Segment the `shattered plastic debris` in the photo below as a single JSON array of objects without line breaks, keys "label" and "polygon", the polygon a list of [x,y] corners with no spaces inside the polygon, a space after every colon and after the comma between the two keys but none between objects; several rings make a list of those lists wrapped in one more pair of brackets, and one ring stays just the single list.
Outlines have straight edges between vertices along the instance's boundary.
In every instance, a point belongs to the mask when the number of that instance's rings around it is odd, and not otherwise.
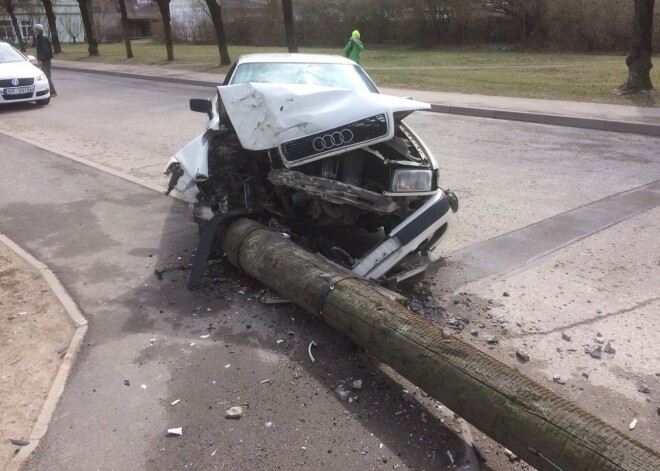
[{"label": "shattered plastic debris", "polygon": [[308,354],[310,358],[312,363],[316,362],[315,361],[315,359],[313,356],[311,351],[312,347],[314,347],[318,346],[317,342],[313,340],[314,341],[311,341],[308,347]]},{"label": "shattered plastic debris", "polygon": [[242,417],[243,413],[243,408],[239,406],[234,406],[232,407],[226,411],[226,413],[225,417],[229,419],[239,419]]},{"label": "shattered plastic debris", "polygon": [[449,458],[452,465],[455,463],[455,459],[451,451],[450,450],[446,450],[448,451],[446,452]]},{"label": "shattered plastic debris", "polygon": [[357,390],[361,390],[363,385],[363,381],[360,379],[356,380],[355,380],[352,385],[353,389]]},{"label": "shattered plastic debris", "polygon": [[273,425],[273,423],[269,421],[265,423],[265,425],[267,428],[271,428]]},{"label": "shattered plastic debris", "polygon": [[179,428],[171,428],[167,430],[169,436],[182,436],[183,434],[182,427],[177,427]]},{"label": "shattered plastic debris", "polygon": [[141,387],[143,389],[147,389],[147,385],[146,384],[142,384]]},{"label": "shattered plastic debris", "polygon": [[171,406],[173,406],[179,403],[180,401],[180,399],[178,399],[174,400],[171,404]]},{"label": "shattered plastic debris", "polygon": [[200,339],[206,339],[210,337],[210,335],[206,334],[208,335],[202,335],[201,334]]},{"label": "shattered plastic debris", "polygon": [[635,419],[633,419],[629,426],[629,429],[632,430],[635,428],[638,421],[636,417]]},{"label": "shattered plastic debris", "polygon": [[336,388],[335,389],[334,391],[339,397],[342,401],[346,401],[350,396],[350,391],[345,390],[342,384]]},{"label": "shattered plastic debris", "polygon": [[279,339],[276,341],[276,345],[277,343],[278,345],[284,343],[284,340],[283,339]]}]

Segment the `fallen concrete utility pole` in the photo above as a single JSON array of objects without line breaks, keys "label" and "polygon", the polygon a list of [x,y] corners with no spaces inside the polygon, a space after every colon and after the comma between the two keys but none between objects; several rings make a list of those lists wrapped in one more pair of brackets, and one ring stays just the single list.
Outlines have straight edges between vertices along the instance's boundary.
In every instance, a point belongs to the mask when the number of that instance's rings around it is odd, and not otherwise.
[{"label": "fallen concrete utility pole", "polygon": [[247,219],[241,219],[229,226],[224,245],[228,257],[235,266],[328,323],[380,360],[539,470],[559,471],[655,471],[660,470],[660,455],[519,373],[485,354],[456,337],[443,338],[442,330],[372,288],[366,281],[354,278],[317,256],[306,252],[281,235]]}]

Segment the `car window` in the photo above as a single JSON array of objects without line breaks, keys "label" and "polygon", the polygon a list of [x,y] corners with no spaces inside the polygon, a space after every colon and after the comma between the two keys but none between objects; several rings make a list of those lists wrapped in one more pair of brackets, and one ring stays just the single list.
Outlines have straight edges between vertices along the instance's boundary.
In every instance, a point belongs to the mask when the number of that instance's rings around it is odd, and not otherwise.
[{"label": "car window", "polygon": [[362,69],[358,65],[344,64],[306,63],[244,63],[237,66],[230,80],[232,85],[250,82],[263,83],[298,84],[314,85],[355,90],[356,91],[378,93],[377,88]]},{"label": "car window", "polygon": [[17,51],[11,47],[4,46],[0,46],[0,63],[20,62],[25,61],[25,58]]}]

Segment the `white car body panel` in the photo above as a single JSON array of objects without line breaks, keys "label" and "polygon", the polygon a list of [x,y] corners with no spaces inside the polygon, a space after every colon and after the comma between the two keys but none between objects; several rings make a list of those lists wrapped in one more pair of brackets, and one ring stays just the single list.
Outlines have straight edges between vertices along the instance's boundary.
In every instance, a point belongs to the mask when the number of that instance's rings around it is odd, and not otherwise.
[{"label": "white car body panel", "polygon": [[[249,150],[265,150],[277,147],[286,142],[337,127],[378,114],[384,113],[389,117],[390,131],[388,135],[378,140],[383,141],[391,139],[394,131],[392,123],[394,113],[408,112],[431,109],[429,104],[403,98],[373,93],[362,93],[349,90],[307,85],[292,85],[247,83],[238,85],[220,86],[218,90],[228,116],[242,146]],[[348,148],[343,148],[339,152],[345,152]]]},{"label": "white car body panel", "polygon": [[[0,87],[0,104],[5,103],[16,103],[39,100],[44,100],[50,98],[49,84],[44,75],[44,80],[38,80],[39,77],[43,75],[42,71],[36,67],[26,58],[25,61],[0,63],[0,80],[10,80],[17,79],[34,78],[33,85],[28,86],[32,92],[29,97],[25,98],[11,99],[5,99],[6,93],[16,87]],[[37,92],[48,92],[43,95],[37,96]],[[6,44],[0,44],[0,47],[12,47]]]}]

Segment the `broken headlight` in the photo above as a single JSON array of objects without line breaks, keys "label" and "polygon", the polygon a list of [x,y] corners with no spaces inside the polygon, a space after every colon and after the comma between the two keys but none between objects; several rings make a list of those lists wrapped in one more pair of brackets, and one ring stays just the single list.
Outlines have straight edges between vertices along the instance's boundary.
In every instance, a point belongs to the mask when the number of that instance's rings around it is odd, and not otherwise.
[{"label": "broken headlight", "polygon": [[403,169],[399,169],[394,172],[391,188],[391,192],[424,192],[432,190],[432,170],[421,170],[417,169],[413,170]]}]

